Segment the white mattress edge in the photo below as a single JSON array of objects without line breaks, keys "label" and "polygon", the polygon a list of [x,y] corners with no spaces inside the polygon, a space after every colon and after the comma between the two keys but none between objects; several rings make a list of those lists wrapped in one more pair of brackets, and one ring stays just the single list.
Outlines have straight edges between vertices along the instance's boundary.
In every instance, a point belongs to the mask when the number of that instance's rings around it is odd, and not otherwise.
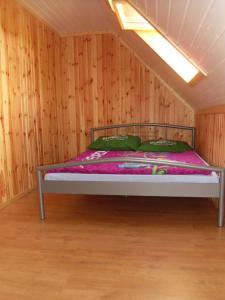
[{"label": "white mattress edge", "polygon": [[219,183],[219,178],[215,172],[210,175],[199,175],[201,174],[195,175],[144,175],[122,174],[89,174],[67,173],[48,173],[44,176],[46,181],[58,181],[56,180],[63,181],[93,181],[97,182],[103,181],[138,182],[171,182],[194,183]]}]

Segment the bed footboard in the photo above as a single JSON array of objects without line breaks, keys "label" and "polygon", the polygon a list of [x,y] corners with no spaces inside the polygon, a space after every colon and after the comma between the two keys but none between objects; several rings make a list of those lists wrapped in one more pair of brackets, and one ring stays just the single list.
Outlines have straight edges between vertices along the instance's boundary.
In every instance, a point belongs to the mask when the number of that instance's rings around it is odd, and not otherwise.
[{"label": "bed footboard", "polygon": [[[218,197],[218,214],[217,223],[218,227],[224,227],[224,205],[225,169],[211,166],[205,166],[193,165],[185,163],[169,162],[149,159],[124,157],[125,158],[107,158],[105,159],[76,161],[53,165],[43,166],[37,168],[37,173],[40,207],[40,219],[44,221],[45,217],[44,198],[44,193],[57,193],[80,194],[122,195],[151,196],[197,197]],[[210,184],[170,183],[164,183],[158,184],[154,183],[142,182],[125,183],[115,182],[109,184],[108,182],[103,183],[91,182],[85,183],[79,182],[70,182],[62,181],[50,182],[44,180],[44,172],[58,168],[63,168],[82,165],[86,165],[106,163],[110,163],[111,162],[121,162],[142,163],[156,165],[164,165],[184,168],[205,170],[215,172],[219,175],[219,183]]]}]

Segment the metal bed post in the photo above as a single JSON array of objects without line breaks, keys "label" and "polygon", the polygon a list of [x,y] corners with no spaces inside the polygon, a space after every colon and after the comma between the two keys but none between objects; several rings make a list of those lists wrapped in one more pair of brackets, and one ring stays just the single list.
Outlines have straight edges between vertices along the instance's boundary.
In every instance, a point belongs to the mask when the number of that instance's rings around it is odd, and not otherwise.
[{"label": "metal bed post", "polygon": [[91,128],[90,131],[90,137],[92,143],[94,140],[94,128]]},{"label": "metal bed post", "polygon": [[194,150],[195,148],[195,129],[193,126],[192,131],[192,146]]},{"label": "metal bed post", "polygon": [[218,227],[223,227],[224,225],[224,196],[225,180],[225,170],[221,170],[220,175],[220,196],[218,202]]},{"label": "metal bed post", "polygon": [[38,189],[39,195],[39,201],[40,215],[40,219],[43,220],[45,219],[45,212],[44,199],[44,195],[42,189],[42,174],[41,170],[38,169],[37,172]]}]

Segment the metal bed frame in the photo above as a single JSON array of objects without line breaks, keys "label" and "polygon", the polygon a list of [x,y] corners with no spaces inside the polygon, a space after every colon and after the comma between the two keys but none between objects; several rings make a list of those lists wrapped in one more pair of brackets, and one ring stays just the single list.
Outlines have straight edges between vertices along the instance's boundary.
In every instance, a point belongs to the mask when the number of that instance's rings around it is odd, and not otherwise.
[{"label": "metal bed frame", "polygon": [[[184,163],[168,162],[151,159],[125,157],[121,158],[111,158],[92,160],[88,160],[68,162],[50,165],[46,165],[37,167],[37,174],[39,197],[40,219],[45,220],[44,193],[68,194],[99,195],[149,196],[178,197],[189,197],[218,198],[218,212],[217,223],[218,227],[224,227],[224,199],[225,177],[225,169],[223,168],[211,166],[202,166]],[[151,182],[142,182],[133,180],[132,182],[108,181],[109,180],[97,181],[96,180],[85,182],[86,181],[47,180],[44,179],[44,173],[50,170],[75,166],[107,163],[112,162],[121,162],[148,163],[154,165],[161,165],[192,169],[205,170],[218,173],[219,179],[219,183],[191,183],[169,182],[159,182],[155,183]],[[108,126],[95,128],[91,128],[90,133],[91,141],[93,141],[97,132],[101,132],[103,131],[106,136],[108,130],[116,130],[117,135],[121,129],[125,129],[127,134],[131,129],[135,132],[144,127],[150,130],[150,129],[154,128],[153,134],[156,138],[157,132],[157,128],[164,128],[166,132],[164,136],[167,136],[167,129],[173,129],[189,131],[191,133],[192,147],[195,148],[195,128],[186,126],[150,123],[133,123],[131,124],[112,125]]]}]

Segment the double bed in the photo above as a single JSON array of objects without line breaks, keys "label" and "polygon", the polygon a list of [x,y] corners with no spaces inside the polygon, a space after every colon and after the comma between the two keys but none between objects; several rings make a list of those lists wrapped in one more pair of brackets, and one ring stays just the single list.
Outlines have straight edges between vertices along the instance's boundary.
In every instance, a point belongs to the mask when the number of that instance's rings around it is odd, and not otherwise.
[{"label": "double bed", "polygon": [[143,139],[152,138],[168,138],[172,131],[177,137],[185,137],[194,149],[183,153],[149,153],[137,151],[114,151],[88,150],[70,161],[64,163],[37,167],[37,172],[40,206],[40,218],[45,220],[44,193],[70,194],[103,195],[146,196],[181,197],[191,197],[218,198],[218,212],[217,225],[222,228],[224,224],[224,169],[208,165],[195,151],[195,128],[177,125],[155,124],[133,124],[128,124],[114,125],[90,129],[91,143],[97,134],[108,136],[114,134],[138,134]]}]

